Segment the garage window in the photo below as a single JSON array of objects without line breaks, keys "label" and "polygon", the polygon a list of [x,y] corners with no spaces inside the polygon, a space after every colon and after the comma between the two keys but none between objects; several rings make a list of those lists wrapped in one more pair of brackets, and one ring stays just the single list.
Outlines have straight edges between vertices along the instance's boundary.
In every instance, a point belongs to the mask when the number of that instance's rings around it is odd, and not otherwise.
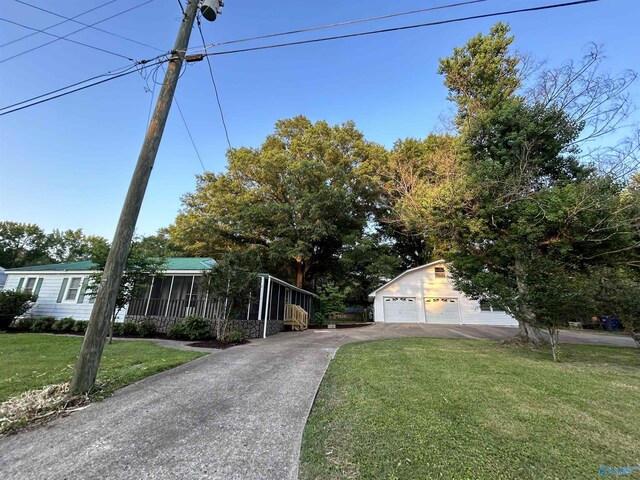
[{"label": "garage window", "polygon": [[435,267],[435,277],[438,278],[446,278],[445,268],[443,267]]}]

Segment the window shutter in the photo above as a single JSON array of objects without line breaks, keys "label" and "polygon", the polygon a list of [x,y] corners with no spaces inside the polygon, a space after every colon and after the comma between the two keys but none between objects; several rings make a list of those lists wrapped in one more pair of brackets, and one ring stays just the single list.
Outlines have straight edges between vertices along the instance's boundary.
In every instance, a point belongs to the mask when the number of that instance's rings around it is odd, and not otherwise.
[{"label": "window shutter", "polygon": [[16,291],[21,291],[21,289],[25,279],[25,277],[23,277],[19,279],[16,289]]},{"label": "window shutter", "polygon": [[43,282],[43,278],[38,278],[35,287],[33,291],[33,294],[37,296],[39,293]]},{"label": "window shutter", "polygon": [[79,294],[78,298],[77,303],[83,303],[84,301],[85,294],[87,287],[89,279],[89,277],[85,277],[83,280]]},{"label": "window shutter", "polygon": [[64,278],[62,282],[61,288],[59,292],[59,294],[57,298],[57,303],[61,303],[63,299],[63,298],[66,288],[68,282],[68,278]]}]

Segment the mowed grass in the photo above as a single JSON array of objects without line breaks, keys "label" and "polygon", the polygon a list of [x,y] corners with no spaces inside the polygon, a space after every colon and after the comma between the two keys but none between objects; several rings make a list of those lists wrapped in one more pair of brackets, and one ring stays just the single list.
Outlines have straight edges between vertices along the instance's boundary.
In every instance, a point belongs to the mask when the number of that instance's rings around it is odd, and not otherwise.
[{"label": "mowed grass", "polygon": [[562,363],[552,364],[549,351],[500,345],[493,342],[435,339],[400,339],[349,344],[340,348],[323,381],[304,433],[301,455],[300,479],[579,479],[600,478],[599,466],[623,467],[640,465],[640,353],[637,349],[572,345],[561,345]]},{"label": "mowed grass", "polygon": [[[68,382],[71,378],[75,364],[82,342],[82,337],[60,336],[28,333],[30,334],[0,334],[0,402],[29,390],[41,388],[48,385]],[[100,388],[94,393],[94,399],[108,395],[117,389],[148,376],[177,366],[202,356],[202,353],[183,351],[161,347],[151,342],[131,341],[117,341],[110,345],[106,344],[97,380]]]}]

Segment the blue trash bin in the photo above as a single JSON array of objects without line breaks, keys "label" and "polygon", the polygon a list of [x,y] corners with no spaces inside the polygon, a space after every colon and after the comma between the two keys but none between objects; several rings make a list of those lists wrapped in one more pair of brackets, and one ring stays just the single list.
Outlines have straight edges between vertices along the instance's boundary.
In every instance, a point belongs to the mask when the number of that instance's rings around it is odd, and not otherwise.
[{"label": "blue trash bin", "polygon": [[618,331],[622,330],[622,325],[617,317],[613,316],[602,316],[601,319],[602,326],[605,330],[610,331]]}]

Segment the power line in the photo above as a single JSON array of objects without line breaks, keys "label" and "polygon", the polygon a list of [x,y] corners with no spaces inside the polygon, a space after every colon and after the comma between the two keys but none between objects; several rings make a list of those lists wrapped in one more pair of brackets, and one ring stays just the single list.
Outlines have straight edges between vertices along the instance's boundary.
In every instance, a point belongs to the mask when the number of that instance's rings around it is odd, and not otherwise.
[{"label": "power line", "polygon": [[[415,14],[438,10],[451,8],[486,2],[490,0],[469,0],[456,3],[425,8],[373,17],[342,22],[312,27],[252,37],[227,41],[211,44],[204,47],[204,51],[214,47],[225,45],[245,42],[290,35],[301,33],[362,23]],[[189,49],[189,52],[201,51],[203,49],[197,48],[195,49]]]},{"label": "power line", "polygon": [[146,1],[133,7],[132,7],[91,24],[88,26],[81,28],[59,38],[54,39],[49,42],[42,44],[1,60],[0,59],[0,64],[10,60],[44,47],[75,34],[94,26],[119,16],[141,7],[145,5],[154,1],[155,0],[146,0]]},{"label": "power line", "polygon": [[[119,0],[111,0],[85,11],[70,18],[70,20],[80,17],[87,14],[104,7]],[[10,41],[0,45],[0,47],[4,47],[30,37],[36,35],[36,33],[31,33],[26,35]],[[67,20],[63,21],[47,27],[42,30],[49,30],[63,24],[67,22]]]},{"label": "power line", "polygon": [[211,56],[232,54],[298,45],[317,43],[327,41],[379,34],[447,24],[506,15],[512,14],[532,12],[598,2],[601,0],[577,0],[577,1],[526,8],[471,16],[411,25],[342,35],[277,44],[216,52],[209,52],[198,55],[204,57]]},{"label": "power line", "polygon": [[[9,106],[0,108],[0,116],[6,115],[40,104],[101,84],[138,72],[138,69],[144,69],[164,63],[165,59],[154,64],[136,65],[130,66],[128,70],[117,74],[102,74],[80,82],[76,82],[75,84],[55,90]],[[65,92],[63,91],[76,86],[104,76],[108,76],[108,78],[84,85]],[[49,96],[57,92],[64,92],[57,95]],[[32,100],[42,99],[33,103]],[[16,108],[11,109],[11,107],[21,105]]]},{"label": "power line", "polygon": [[164,50],[157,48],[153,46],[109,31],[96,27],[87,24],[79,21],[75,20],[75,17],[70,18],[59,14],[50,10],[28,3],[22,0],[14,0],[19,3],[27,6],[64,19],[67,21],[71,21],[73,22],[103,33],[140,45],[157,51],[164,52]]},{"label": "power line", "polygon": [[59,40],[64,40],[68,42],[76,44],[99,51],[123,58],[134,62],[136,61],[131,58],[126,56],[115,52],[98,47],[88,44],[74,40],[56,35],[46,31],[28,26],[5,18],[0,17],[0,21],[3,21],[17,26],[53,37]]},{"label": "power line", "polygon": [[[221,103],[217,86],[214,76],[212,66],[208,55],[206,58],[208,65],[210,76],[213,86],[218,107],[220,113],[221,119],[225,134],[229,149],[232,148],[224,115],[223,110]],[[198,16],[197,23],[198,28],[203,44],[205,48],[206,42],[202,31],[200,19]]]},{"label": "power line", "polygon": [[205,173],[207,171],[205,167],[199,152],[197,148],[185,118],[177,100],[177,97],[174,95],[173,101],[178,109],[180,115],[182,119],[184,125],[186,129],[191,142],[200,163]]},{"label": "power line", "polygon": [[[499,12],[427,23],[381,30],[371,31],[352,34],[279,44],[271,45],[219,52],[200,54],[199,57],[229,54],[258,50],[326,41],[331,40],[383,33],[395,31],[446,24],[510,14],[545,10],[597,2],[601,0],[581,0],[572,2],[548,5],[523,9]],[[138,70],[133,70],[114,75],[106,79],[68,91],[53,97],[49,97],[34,103],[29,103],[33,100],[48,96],[59,91],[76,86],[108,74],[104,74],[60,89],[25,100],[16,104],[0,108],[0,116],[4,115],[55,99],[75,92],[81,90],[110,81],[135,72]],[[160,58],[160,56],[151,59],[138,62],[144,68],[155,66],[170,60],[166,59],[160,60],[155,63],[149,63]],[[15,105],[20,105],[28,103],[29,104],[7,111],[2,111],[9,109]]]}]

